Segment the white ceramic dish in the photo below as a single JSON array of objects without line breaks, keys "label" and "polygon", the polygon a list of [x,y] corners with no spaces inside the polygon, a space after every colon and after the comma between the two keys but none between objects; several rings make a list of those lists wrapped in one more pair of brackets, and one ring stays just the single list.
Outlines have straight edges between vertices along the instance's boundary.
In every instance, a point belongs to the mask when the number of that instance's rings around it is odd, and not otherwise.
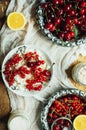
[{"label": "white ceramic dish", "polygon": [[[19,46],[10,51],[6,56],[3,62],[2,67],[2,77],[5,84],[8,89],[17,94],[23,96],[28,96],[32,94],[35,94],[36,92],[36,94],[41,91],[48,86],[49,82],[51,81],[49,80],[40,91],[29,91],[28,89],[24,89],[23,91],[23,89],[19,90],[20,89],[16,89],[14,88],[18,86],[10,86],[9,88],[9,85],[6,79],[6,77],[4,73],[3,73],[5,69],[5,66],[7,62],[14,54],[19,53],[17,54],[22,53],[24,53],[24,50],[26,52],[33,51],[37,51],[46,62],[47,68],[48,70],[49,68],[52,64],[48,56],[41,50],[37,48],[29,48],[28,46],[22,45],[23,46]],[[52,69],[50,70],[51,72],[51,78],[52,76]],[[21,83],[22,86],[23,80],[19,83]]]}]

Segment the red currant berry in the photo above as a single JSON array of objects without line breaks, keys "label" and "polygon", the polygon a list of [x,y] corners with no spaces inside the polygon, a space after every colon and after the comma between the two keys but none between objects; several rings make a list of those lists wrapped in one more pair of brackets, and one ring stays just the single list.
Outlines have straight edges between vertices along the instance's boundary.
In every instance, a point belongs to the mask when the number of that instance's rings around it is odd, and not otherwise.
[{"label": "red currant berry", "polygon": [[42,85],[38,85],[37,87],[34,87],[34,90],[39,91],[42,89]]},{"label": "red currant berry", "polygon": [[60,39],[64,39],[64,32],[60,32],[59,35],[59,37]]},{"label": "red currant berry", "polygon": [[74,38],[74,34],[75,35],[73,31],[70,31],[70,34],[71,38]]},{"label": "red currant berry", "polygon": [[61,21],[61,19],[59,18],[55,18],[53,21],[53,22],[55,25],[59,25]]},{"label": "red currant berry", "polygon": [[72,19],[69,17],[66,18],[66,23],[70,25],[71,23],[72,25]]},{"label": "red currant berry", "polygon": [[64,0],[59,0],[59,4],[62,5],[64,4]]},{"label": "red currant berry", "polygon": [[45,70],[41,73],[44,73],[42,74],[48,77],[52,76],[51,75],[51,72],[49,70]]},{"label": "red currant berry", "polygon": [[58,125],[54,125],[53,128],[53,130],[60,130],[60,127]]},{"label": "red currant berry", "polygon": [[75,14],[75,10],[71,9],[69,11],[69,16],[74,16]]},{"label": "red currant berry", "polygon": [[53,24],[52,28],[49,29],[52,33],[56,28]]},{"label": "red currant berry", "polygon": [[63,9],[58,9],[60,10],[56,11],[56,15],[59,16],[61,16],[63,13]]},{"label": "red currant berry", "polygon": [[50,30],[53,26],[53,24],[51,23],[46,23],[45,26],[46,29]]},{"label": "red currant berry", "polygon": [[42,3],[41,6],[42,8],[47,9],[48,8],[48,4],[46,3]]},{"label": "red currant berry", "polygon": [[53,3],[57,5],[59,4],[59,0],[52,0]]},{"label": "red currant berry", "polygon": [[69,32],[67,32],[67,34],[66,32],[64,36],[65,40],[71,40],[71,36]]},{"label": "red currant berry", "polygon": [[80,5],[82,8],[86,7],[86,2],[84,1],[82,1]]},{"label": "red currant berry", "polygon": [[64,11],[64,12],[68,12],[71,8],[72,6],[69,2],[66,6],[65,4]]}]

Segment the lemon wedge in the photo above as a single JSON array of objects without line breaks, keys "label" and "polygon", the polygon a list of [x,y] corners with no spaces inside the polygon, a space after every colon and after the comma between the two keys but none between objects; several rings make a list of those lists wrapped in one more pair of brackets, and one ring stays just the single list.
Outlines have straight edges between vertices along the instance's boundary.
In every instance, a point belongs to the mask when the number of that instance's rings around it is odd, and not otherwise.
[{"label": "lemon wedge", "polygon": [[21,30],[25,25],[25,18],[23,14],[19,12],[13,12],[9,14],[7,18],[7,24],[10,29],[16,31],[17,30]]},{"label": "lemon wedge", "polygon": [[76,117],[73,122],[73,127],[74,125],[75,130],[86,130],[86,115],[80,115]]}]

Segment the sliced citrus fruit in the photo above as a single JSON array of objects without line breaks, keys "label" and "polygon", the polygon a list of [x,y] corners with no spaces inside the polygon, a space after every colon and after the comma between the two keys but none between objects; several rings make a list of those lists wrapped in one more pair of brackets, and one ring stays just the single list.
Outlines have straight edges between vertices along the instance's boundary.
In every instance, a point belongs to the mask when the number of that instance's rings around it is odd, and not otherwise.
[{"label": "sliced citrus fruit", "polygon": [[25,18],[23,14],[19,12],[13,12],[9,14],[7,18],[7,24],[10,29],[14,30],[18,30],[22,29],[25,25]]},{"label": "sliced citrus fruit", "polygon": [[86,130],[86,115],[80,115],[76,117],[73,122],[73,127],[74,125],[75,130]]}]

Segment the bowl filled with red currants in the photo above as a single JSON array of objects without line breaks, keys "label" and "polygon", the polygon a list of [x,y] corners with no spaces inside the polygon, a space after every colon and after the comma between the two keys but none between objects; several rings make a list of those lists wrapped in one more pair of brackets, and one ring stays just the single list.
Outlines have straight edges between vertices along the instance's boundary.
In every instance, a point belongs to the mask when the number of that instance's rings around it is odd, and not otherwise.
[{"label": "bowl filled with red currants", "polygon": [[72,89],[63,89],[65,90],[61,90],[57,92],[49,98],[48,102],[45,105],[42,110],[41,115],[41,121],[43,129],[44,130],[74,130],[73,126],[73,122],[76,117],[81,114],[85,114],[86,116],[86,93],[81,91],[82,90]]},{"label": "bowl filled with red currants", "polygon": [[43,90],[47,87],[51,79],[52,75],[52,70],[53,64],[52,64],[50,59],[49,58],[43,51],[38,48],[29,47],[24,45],[20,46],[19,46],[10,51],[5,58],[2,65],[2,77],[5,84],[8,89],[17,94],[23,96],[28,96],[30,94],[34,94],[39,92]]},{"label": "bowl filled with red currants", "polygon": [[37,12],[37,19],[40,26],[42,32],[53,42],[57,43],[57,45],[65,46],[69,47],[78,45],[86,43],[86,0],[40,0],[39,7],[38,5]]}]

